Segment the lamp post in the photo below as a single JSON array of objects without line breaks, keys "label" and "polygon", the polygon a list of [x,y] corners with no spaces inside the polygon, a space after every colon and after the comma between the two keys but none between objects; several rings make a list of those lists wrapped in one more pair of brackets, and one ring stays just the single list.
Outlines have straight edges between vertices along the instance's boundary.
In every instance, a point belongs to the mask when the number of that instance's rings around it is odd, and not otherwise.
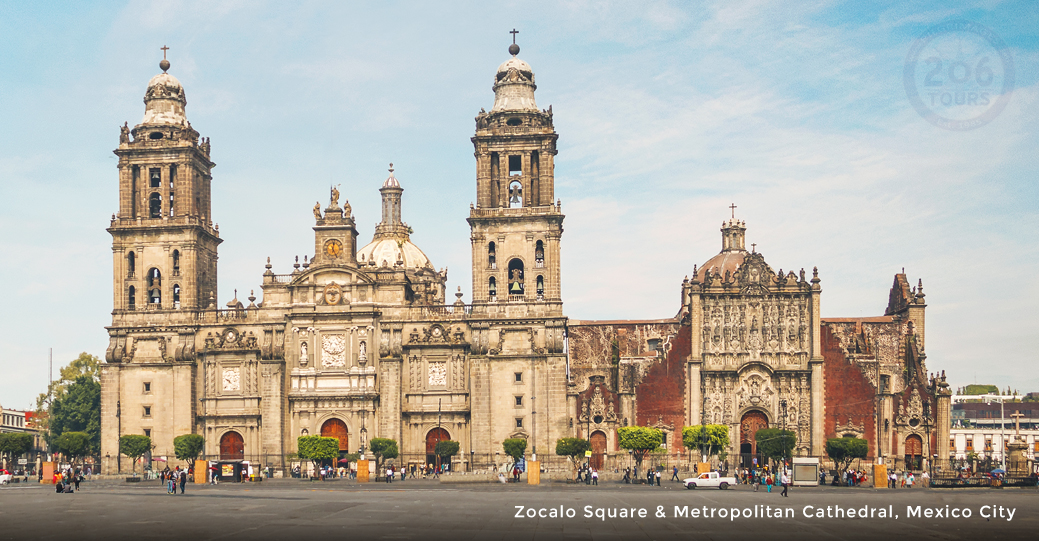
[{"label": "lamp post", "polygon": [[367,405],[365,404],[361,410],[362,427],[360,432],[360,436],[359,459],[364,460],[366,450],[367,434],[366,425]]}]

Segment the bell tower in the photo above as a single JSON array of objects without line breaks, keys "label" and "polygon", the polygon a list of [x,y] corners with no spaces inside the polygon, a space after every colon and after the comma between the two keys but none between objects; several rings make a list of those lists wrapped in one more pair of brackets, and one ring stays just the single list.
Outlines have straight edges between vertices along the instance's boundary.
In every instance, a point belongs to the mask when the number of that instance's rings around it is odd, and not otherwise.
[{"label": "bell tower", "polygon": [[125,123],[121,129],[119,146],[114,152],[119,158],[119,212],[113,216],[108,232],[113,236],[113,314],[144,310],[196,310],[206,308],[217,295],[217,248],[221,241],[211,215],[211,169],[215,165],[210,159],[210,142],[191,127],[185,115],[186,97],[182,84],[167,72],[171,65],[165,58],[159,63],[162,72],[149,81],[144,99],[146,109],[142,121],[131,129]]},{"label": "bell tower", "polygon": [[535,99],[536,84],[531,66],[518,58],[519,46],[514,43],[508,48],[512,57],[498,67],[493,87],[495,98],[491,112],[481,110],[476,119],[476,132],[473,138],[477,167],[477,205],[471,210],[469,219],[473,254],[473,304],[494,303],[542,303],[546,313],[562,314],[560,282],[560,241],[564,216],[554,195],[554,163],[557,135],[554,129],[551,108],[538,110]]}]

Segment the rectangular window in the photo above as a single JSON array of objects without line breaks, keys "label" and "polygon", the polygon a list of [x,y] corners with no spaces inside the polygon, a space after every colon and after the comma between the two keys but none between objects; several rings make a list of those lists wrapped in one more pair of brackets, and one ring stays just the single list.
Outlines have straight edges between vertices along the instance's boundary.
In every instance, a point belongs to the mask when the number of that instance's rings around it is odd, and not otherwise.
[{"label": "rectangular window", "polygon": [[661,447],[666,447],[667,445],[667,434],[666,432],[662,432],[662,438]]},{"label": "rectangular window", "polygon": [[144,435],[147,437],[151,437],[151,429],[144,429]]},{"label": "rectangular window", "polygon": [[160,169],[154,168],[149,170],[150,178],[150,186],[153,188],[161,188],[161,173]]},{"label": "rectangular window", "polygon": [[517,155],[509,156],[509,175],[522,175],[522,157]]},{"label": "rectangular window", "polygon": [[515,383],[522,383],[522,372],[517,372],[513,374],[515,378]]},{"label": "rectangular window", "polygon": [[151,415],[151,407],[149,406],[144,406],[144,417],[150,417]]},{"label": "rectangular window", "polygon": [[151,383],[149,382],[144,382],[144,393],[150,393],[151,391]]},{"label": "rectangular window", "polygon": [[969,436],[967,437],[966,438],[966,451],[970,452],[974,450],[973,443],[973,438]]},{"label": "rectangular window", "polygon": [[1034,443],[1034,451],[1035,453],[1039,453],[1039,441],[1038,441]]},{"label": "rectangular window", "polygon": [[515,396],[515,406],[520,408],[523,404],[523,397],[521,396]]},{"label": "rectangular window", "polygon": [[956,450],[956,442],[955,438],[951,438],[950,440],[950,444],[949,446],[950,450]]},{"label": "rectangular window", "polygon": [[657,351],[660,344],[661,340],[657,338],[647,340],[648,351],[653,352]]},{"label": "rectangular window", "polygon": [[986,437],[985,440],[985,451],[992,451],[992,438],[990,437]]},{"label": "rectangular window", "polygon": [[515,419],[516,423],[516,428],[523,428],[523,418],[517,418]]}]

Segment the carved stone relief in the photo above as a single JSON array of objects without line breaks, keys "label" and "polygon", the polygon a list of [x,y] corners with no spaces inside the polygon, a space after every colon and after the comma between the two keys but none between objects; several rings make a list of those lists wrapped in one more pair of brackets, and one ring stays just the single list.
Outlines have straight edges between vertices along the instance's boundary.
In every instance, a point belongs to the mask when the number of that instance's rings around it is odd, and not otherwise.
[{"label": "carved stone relief", "polygon": [[346,364],[346,343],[345,336],[340,334],[331,334],[329,335],[322,335],[322,366],[326,368],[344,367]]}]

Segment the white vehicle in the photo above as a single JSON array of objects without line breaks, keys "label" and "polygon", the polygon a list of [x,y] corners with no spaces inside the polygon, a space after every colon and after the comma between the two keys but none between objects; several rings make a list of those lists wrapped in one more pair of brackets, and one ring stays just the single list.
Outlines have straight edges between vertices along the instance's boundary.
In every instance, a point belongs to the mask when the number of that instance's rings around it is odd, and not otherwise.
[{"label": "white vehicle", "polygon": [[5,470],[0,470],[0,485],[6,485],[10,483],[12,479],[12,475],[9,471]]},{"label": "white vehicle", "polygon": [[705,472],[696,477],[688,478],[683,481],[687,489],[704,488],[711,488],[728,489],[730,485],[737,484],[736,479],[732,477],[722,477],[716,472]]}]

